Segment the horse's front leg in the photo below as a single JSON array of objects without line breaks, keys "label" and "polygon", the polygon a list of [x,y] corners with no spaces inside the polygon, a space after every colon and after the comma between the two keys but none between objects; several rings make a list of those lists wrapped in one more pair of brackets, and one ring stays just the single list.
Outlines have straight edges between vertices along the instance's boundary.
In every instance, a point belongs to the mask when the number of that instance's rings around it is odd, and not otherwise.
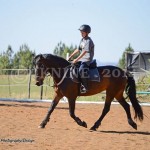
[{"label": "horse's front leg", "polygon": [[46,116],[39,126],[39,128],[44,128],[49,120],[50,118],[51,113],[52,113],[59,102],[59,101],[63,96],[60,94],[55,94],[54,99],[51,104],[50,108],[49,108]]},{"label": "horse's front leg", "polygon": [[87,128],[87,123],[85,121],[81,121],[80,118],[75,116],[75,100],[69,99],[68,98],[69,108],[69,112],[71,117],[75,120],[77,124],[86,128]]}]

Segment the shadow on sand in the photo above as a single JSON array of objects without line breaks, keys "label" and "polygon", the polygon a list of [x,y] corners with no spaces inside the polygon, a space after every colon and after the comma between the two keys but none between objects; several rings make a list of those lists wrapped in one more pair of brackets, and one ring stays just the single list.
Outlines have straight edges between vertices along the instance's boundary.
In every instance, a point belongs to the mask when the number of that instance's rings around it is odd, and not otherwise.
[{"label": "shadow on sand", "polygon": [[112,133],[117,134],[131,134],[144,135],[150,135],[150,132],[146,131],[148,132],[138,131],[100,131],[98,132],[105,133],[109,133],[107,134],[111,133],[112,135]]}]

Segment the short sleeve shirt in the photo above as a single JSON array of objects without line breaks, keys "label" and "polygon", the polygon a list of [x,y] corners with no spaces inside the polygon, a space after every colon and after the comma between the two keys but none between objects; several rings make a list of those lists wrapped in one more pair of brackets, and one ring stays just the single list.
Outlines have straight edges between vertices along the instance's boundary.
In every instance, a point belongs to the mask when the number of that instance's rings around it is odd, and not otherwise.
[{"label": "short sleeve shirt", "polygon": [[86,51],[86,54],[78,61],[85,62],[91,62],[93,60],[94,54],[94,44],[91,38],[89,37],[85,37],[87,38],[82,38],[80,42],[79,47],[80,52],[85,51]]}]

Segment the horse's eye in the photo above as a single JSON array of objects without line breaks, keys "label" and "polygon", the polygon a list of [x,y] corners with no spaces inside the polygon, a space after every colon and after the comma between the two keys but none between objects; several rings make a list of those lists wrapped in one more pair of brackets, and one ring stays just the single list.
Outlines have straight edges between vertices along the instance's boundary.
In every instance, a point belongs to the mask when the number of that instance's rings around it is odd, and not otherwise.
[{"label": "horse's eye", "polygon": [[36,65],[35,68],[38,69],[39,69],[39,66]]},{"label": "horse's eye", "polygon": [[41,68],[44,68],[44,65],[42,63]]}]

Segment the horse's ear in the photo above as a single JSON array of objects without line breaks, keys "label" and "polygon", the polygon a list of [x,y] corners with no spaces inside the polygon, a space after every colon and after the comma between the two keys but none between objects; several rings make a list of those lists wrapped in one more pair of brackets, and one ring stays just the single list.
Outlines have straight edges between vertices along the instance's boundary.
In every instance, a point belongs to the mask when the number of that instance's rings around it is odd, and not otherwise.
[{"label": "horse's ear", "polygon": [[41,54],[37,54],[39,55],[35,56],[34,61],[34,63],[36,63],[42,60],[44,60],[44,56]]},{"label": "horse's ear", "polygon": [[40,60],[43,60],[44,58],[42,54],[40,54]]}]

